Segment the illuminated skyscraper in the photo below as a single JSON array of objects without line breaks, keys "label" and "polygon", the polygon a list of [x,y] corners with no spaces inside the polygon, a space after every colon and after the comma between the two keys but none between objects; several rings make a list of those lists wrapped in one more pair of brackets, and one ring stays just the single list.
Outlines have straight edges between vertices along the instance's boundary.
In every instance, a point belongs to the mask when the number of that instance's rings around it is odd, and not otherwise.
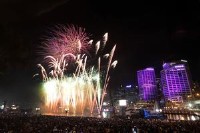
[{"label": "illuminated skyscraper", "polygon": [[175,102],[183,102],[184,98],[185,100],[188,95],[191,95],[191,83],[192,83],[190,74],[188,65],[186,60],[182,60],[177,62],[164,63],[163,65],[163,69],[161,72],[161,78],[163,93],[166,100],[169,100]]},{"label": "illuminated skyscraper", "polygon": [[157,88],[156,84],[156,80],[154,68],[148,68],[141,70],[137,71],[138,86],[139,88],[140,99],[147,101],[151,100],[155,100],[156,96]]}]

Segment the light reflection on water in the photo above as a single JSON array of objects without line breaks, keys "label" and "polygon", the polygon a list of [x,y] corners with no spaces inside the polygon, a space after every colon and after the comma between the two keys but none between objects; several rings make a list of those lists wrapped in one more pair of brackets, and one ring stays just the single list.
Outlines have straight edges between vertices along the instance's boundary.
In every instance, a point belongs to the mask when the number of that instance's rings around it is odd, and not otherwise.
[{"label": "light reflection on water", "polygon": [[190,120],[195,121],[196,120],[200,120],[199,116],[194,115],[180,114],[166,114],[168,120]]}]

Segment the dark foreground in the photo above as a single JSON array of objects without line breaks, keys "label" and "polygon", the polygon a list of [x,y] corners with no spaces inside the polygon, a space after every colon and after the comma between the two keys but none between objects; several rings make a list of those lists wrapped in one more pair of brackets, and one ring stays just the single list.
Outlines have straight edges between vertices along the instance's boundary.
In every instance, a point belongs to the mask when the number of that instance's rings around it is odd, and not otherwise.
[{"label": "dark foreground", "polygon": [[50,133],[54,132],[61,133],[133,133],[133,129],[134,130],[139,133],[176,133],[200,133],[200,121],[179,121],[173,122],[175,121],[157,120],[134,119],[133,118],[129,119],[118,118],[106,119],[101,118],[79,117],[54,116],[31,115],[10,115],[0,114],[0,133]]}]

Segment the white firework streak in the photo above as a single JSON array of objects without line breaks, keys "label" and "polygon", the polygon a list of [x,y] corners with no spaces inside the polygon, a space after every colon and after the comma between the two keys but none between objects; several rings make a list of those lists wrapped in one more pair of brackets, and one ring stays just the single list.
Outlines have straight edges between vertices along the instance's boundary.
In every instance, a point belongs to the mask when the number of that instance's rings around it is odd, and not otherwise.
[{"label": "white firework streak", "polygon": [[93,41],[94,40],[91,40],[87,43],[90,45],[92,45]]},{"label": "white firework streak", "polygon": [[114,62],[110,65],[114,68],[115,68],[118,62],[116,59],[115,61],[112,61]]},{"label": "white firework streak", "polygon": [[103,37],[103,46],[104,48],[106,44],[108,39],[108,33],[105,33]]},{"label": "white firework streak", "polygon": [[107,58],[109,57],[109,54],[106,54],[102,57]]},{"label": "white firework streak", "polygon": [[97,54],[99,50],[100,46],[100,41],[98,41],[95,46],[96,49],[95,54]]}]

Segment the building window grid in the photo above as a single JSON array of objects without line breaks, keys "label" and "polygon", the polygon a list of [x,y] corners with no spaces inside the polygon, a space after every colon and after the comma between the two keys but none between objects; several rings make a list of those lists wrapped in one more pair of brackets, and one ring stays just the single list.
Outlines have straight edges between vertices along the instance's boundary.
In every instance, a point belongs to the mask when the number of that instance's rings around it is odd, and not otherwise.
[{"label": "building window grid", "polygon": [[[155,86],[156,82],[154,81],[155,79],[155,75],[154,71],[153,71],[141,70],[143,71],[138,71],[138,80],[140,91],[141,96],[143,96],[142,98],[142,99],[147,100],[151,100],[155,98],[155,91],[156,93],[155,89],[156,85]],[[143,95],[142,94],[143,92]]]},{"label": "building window grid", "polygon": [[[187,73],[186,69],[179,70],[175,70],[173,67],[171,70],[165,70],[161,72],[161,77],[163,77],[163,78],[162,82],[167,83],[166,86],[163,86],[163,90],[164,94],[167,98],[177,95],[181,95],[190,93],[189,83],[188,82],[186,73]],[[164,77],[166,77],[166,81],[165,79]],[[167,87],[168,89],[165,88]],[[169,93],[166,92],[168,91]],[[168,83],[167,81],[168,79]]]}]

